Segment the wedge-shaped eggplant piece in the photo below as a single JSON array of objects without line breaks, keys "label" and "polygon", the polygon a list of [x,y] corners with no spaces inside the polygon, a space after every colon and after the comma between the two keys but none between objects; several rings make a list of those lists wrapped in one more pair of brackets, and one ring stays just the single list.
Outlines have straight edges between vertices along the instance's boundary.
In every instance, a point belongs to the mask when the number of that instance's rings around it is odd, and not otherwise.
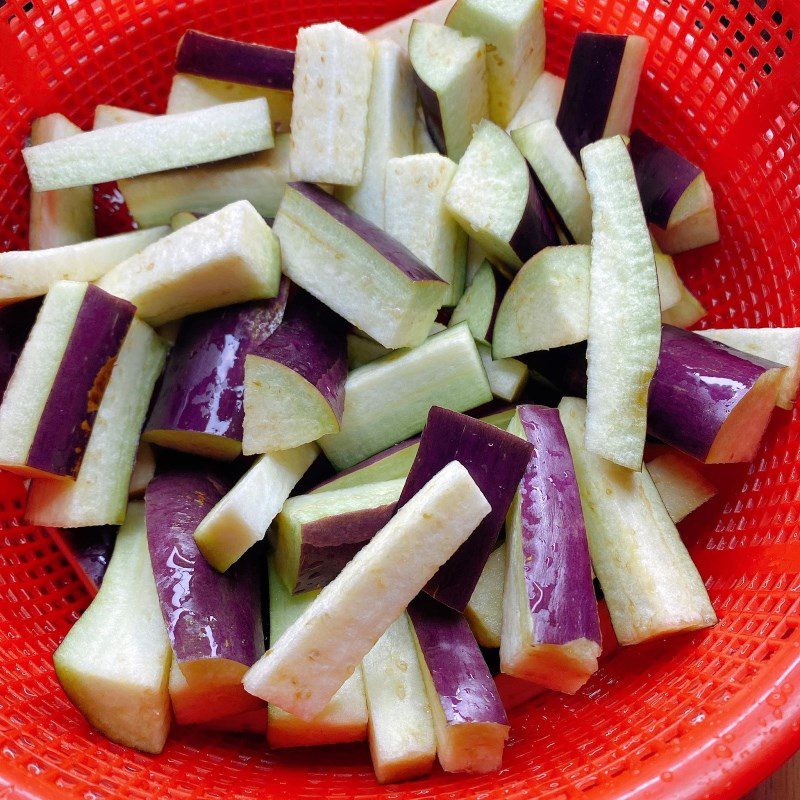
[{"label": "wedge-shaped eggplant piece", "polygon": [[36,298],[0,308],[0,398],[5,392],[6,388],[33,327],[42,304],[40,299]]},{"label": "wedge-shaped eggplant piece", "polygon": [[145,497],[148,544],[162,613],[177,664],[189,685],[197,693],[202,686],[206,700],[187,708],[182,723],[198,722],[251,709],[261,705],[242,688],[241,680],[247,670],[264,653],[259,572],[254,552],[224,574],[215,571],[200,552],[194,538],[194,532],[202,519],[224,495],[228,487],[212,473],[176,471],[160,474],[148,486]]},{"label": "wedge-shaped eggplant piece", "polygon": [[414,126],[414,154],[438,154],[439,150],[430,135],[422,108],[419,104]]},{"label": "wedge-shaped eggplant piece", "polygon": [[405,50],[391,41],[376,41],[374,45],[374,63],[368,113],[368,130],[362,176],[358,186],[341,188],[337,194],[350,208],[379,227],[385,228],[385,187],[387,176],[387,166],[391,159],[407,156],[414,152],[414,125],[417,118],[416,111],[417,94],[412,69]]},{"label": "wedge-shaped eggplant piece", "polygon": [[140,442],[137,449],[132,472],[130,478],[128,492],[130,498],[138,498],[143,496],[148,484],[155,474],[155,455],[152,447],[145,442]]},{"label": "wedge-shaped eggplant piece", "polygon": [[155,384],[162,371],[168,346],[146,324],[134,319],[120,350],[98,409],[76,481],[57,481],[35,478],[30,487],[26,517],[33,524],[70,528],[121,524],[124,520],[139,436]]},{"label": "wedge-shaped eggplant piece", "polygon": [[637,129],[631,135],[630,152],[646,218],[653,226],[653,234],[663,250],[668,253],[676,253],[717,242],[720,237],[712,191],[702,170],[672,149]]},{"label": "wedge-shaped eggplant piece", "polygon": [[587,362],[587,448],[612,461],[633,470],[641,467],[647,424],[647,392],[659,357],[660,329],[660,302],[654,252],[638,193],[630,157],[621,136],[592,143],[581,152],[592,204],[593,226],[590,274],[590,293]]},{"label": "wedge-shaped eggplant piece", "polygon": [[119,187],[133,219],[142,227],[167,224],[177,212],[188,209],[201,214],[210,214],[238,200],[248,200],[259,214],[267,218],[274,218],[290,176],[289,161],[291,142],[288,134],[277,134],[273,149],[236,158],[188,168],[155,173],[119,181]]},{"label": "wedge-shaped eggplant piece", "polygon": [[243,452],[247,455],[290,449],[317,440],[323,435],[338,432],[344,406],[345,381],[347,377],[346,338],[344,321],[312,296],[298,291],[290,300],[282,321],[274,333],[262,342],[251,346],[245,358]]},{"label": "wedge-shaped eggplant piece", "polygon": [[409,34],[408,49],[429,134],[438,150],[456,162],[461,159],[473,135],[473,127],[489,114],[486,56],[486,46],[481,38],[473,36],[463,36],[456,30],[437,24],[413,20]]},{"label": "wedge-shaped eggplant piece", "polygon": [[170,354],[162,383],[149,417],[143,436],[144,440],[157,445],[218,459],[231,460],[241,454],[241,441],[243,436],[245,359],[251,349],[267,340],[277,329],[284,315],[289,291],[288,281],[282,280],[277,298],[216,309],[189,317],[183,321],[175,344]]},{"label": "wedge-shaped eggplant piece", "polygon": [[528,382],[530,375],[529,369],[526,364],[516,358],[509,358],[493,359],[491,346],[478,342],[476,342],[493,396],[499,400],[514,402],[519,398]]},{"label": "wedge-shaped eggplant piece", "polygon": [[800,328],[744,328],[740,329],[710,329],[697,332],[701,335],[747,354],[759,357],[777,363],[786,365],[778,392],[777,405],[785,410],[793,410],[800,380]]},{"label": "wedge-shaped eggplant piece", "polygon": [[590,451],[584,446],[586,409],[585,401],[564,397],[559,407],[560,417],[567,435],[579,486],[593,568],[603,590],[616,635],[621,645],[631,645],[669,634],[704,628],[715,624],[717,620],[704,585],[646,469],[633,471],[620,467]]},{"label": "wedge-shaped eggplant piece", "polygon": [[362,664],[369,716],[369,739],[372,761],[377,781],[382,784],[402,781],[429,775],[437,752],[433,725],[433,718],[423,677],[419,664],[415,642],[407,615],[403,614],[387,630],[364,658]]},{"label": "wedge-shaped eggplant piece", "polygon": [[95,109],[92,130],[111,127],[129,122],[133,122],[153,118],[155,115],[126,108],[112,105],[100,104]]},{"label": "wedge-shaped eggplant piece", "polygon": [[480,342],[487,343],[492,340],[496,316],[502,297],[501,288],[498,284],[498,279],[489,261],[484,261],[474,275],[470,284],[462,295],[453,311],[448,326],[453,327],[462,322],[466,322],[474,338]]},{"label": "wedge-shaped eggplant piece", "polygon": [[231,490],[219,501],[203,519],[195,531],[194,536],[198,546],[205,557],[216,570],[223,572],[236,562],[254,545],[262,539],[296,484],[300,480],[320,452],[314,444],[306,444],[299,447],[259,457]]},{"label": "wedge-shaped eggplant piece", "polygon": [[566,144],[576,159],[580,158],[581,149],[602,138],[628,134],[641,73],[648,45],[644,37],[582,32],[577,35],[572,50],[565,84],[556,122]]},{"label": "wedge-shaped eggplant piece", "polygon": [[371,338],[353,333],[347,333],[347,358],[348,368],[352,370],[390,354],[391,350],[384,347]]},{"label": "wedge-shaped eggplant piece", "polygon": [[381,344],[390,348],[413,346],[424,341],[447,294],[447,284],[397,241],[318,187],[307,183],[291,183],[287,188],[274,224],[274,232],[280,239],[284,272],[289,278]]},{"label": "wedge-shaped eggplant piece", "polygon": [[137,314],[154,327],[176,319],[213,308],[251,300],[271,298],[277,296],[280,279],[280,245],[267,224],[248,201],[239,201],[178,230],[121,263],[101,278],[98,285],[107,291],[132,302],[137,306]]},{"label": "wedge-shaped eggplant piece", "polygon": [[[320,713],[311,720],[304,720],[285,711],[271,703],[268,708],[267,741],[271,748],[326,745],[362,741],[367,738],[368,716],[362,667],[357,665],[353,672]],[[319,592],[308,592],[298,595],[292,595],[281,580],[275,568],[274,562],[271,557],[268,562],[269,588],[270,647],[274,647],[287,630],[304,614],[317,598]]]},{"label": "wedge-shaped eggplant piece", "polygon": [[507,127],[544,68],[545,52],[545,30],[543,0],[516,0],[499,4],[490,0],[456,0],[447,18],[446,24],[467,36],[479,37],[487,43],[486,53],[490,118],[501,127]]},{"label": "wedge-shaped eggplant piece", "polygon": [[22,474],[44,477],[75,478],[78,474],[95,419],[117,357],[133,320],[135,309],[130,303],[110,295],[93,285],[75,282],[58,282],[48,293],[10,379],[0,409],[0,466]]},{"label": "wedge-shaped eggplant piece", "polygon": [[395,512],[404,482],[404,477],[350,488],[338,489],[294,497],[287,500],[277,518],[275,549],[275,562],[277,571],[287,588],[294,594],[322,588],[331,582],[364,545],[368,543],[389,521]]},{"label": "wedge-shaped eggplant piece", "polygon": [[558,114],[565,83],[564,79],[544,70],[538,77],[511,121],[506,128],[510,132],[519,129],[538,121],[545,120],[555,121]]},{"label": "wedge-shaped eggplant piece", "polygon": [[[91,185],[44,192],[31,191],[28,241],[30,250],[39,250],[65,246],[93,239],[95,235],[93,192]],[[61,114],[54,113],[34,120],[32,124],[30,142],[33,146],[65,138],[81,133],[81,129]]]},{"label": "wedge-shaped eggplant piece", "polygon": [[82,186],[228,158],[271,148],[274,143],[268,105],[263,98],[240,103],[171,115],[160,116],[93,131],[25,148],[23,153],[32,185],[36,191]]},{"label": "wedge-shaped eggplant piece", "polygon": [[92,596],[96,595],[102,583],[114,549],[117,531],[117,526],[99,526],[75,530],[52,530],[53,540],[61,552],[74,569],[78,577]]},{"label": "wedge-shaped eggplant piece", "polygon": [[560,225],[572,243],[589,244],[591,240],[591,206],[585,178],[580,166],[566,145],[554,121],[546,119],[513,131],[510,136],[530,165],[546,199],[555,213]]},{"label": "wedge-shaped eggplant piece", "polygon": [[554,690],[574,694],[598,668],[597,660],[601,652],[601,632],[581,501],[570,449],[557,409],[522,404],[508,431],[523,438],[534,448],[508,518],[506,546],[507,554],[500,656],[502,671]]},{"label": "wedge-shaped eggplant piece", "polygon": [[479,124],[446,194],[445,203],[450,212],[469,235],[482,247],[490,261],[510,272],[515,272],[531,257],[546,246],[558,244],[557,236],[524,158],[508,135],[499,127],[485,119]]},{"label": "wedge-shaped eggplant piece", "polygon": [[784,366],[754,355],[750,355],[691,332],[665,325],[662,330],[660,355],[649,394],[648,433],[681,451],[707,463],[729,463],[750,461],[754,458],[774,408],[785,370]]},{"label": "wedge-shaped eggplant piece", "polygon": [[421,431],[431,406],[438,405],[458,411],[465,411],[491,401],[492,395],[478,351],[467,326],[460,325],[432,337],[418,347],[380,359],[356,370],[349,375],[345,390],[345,408],[339,433],[324,437],[319,441],[323,451],[336,469],[346,469],[384,449]]},{"label": "wedge-shaped eggplant piece", "polygon": [[485,564],[495,545],[510,505],[524,473],[533,449],[531,445],[517,436],[475,419],[434,405],[430,411],[420,442],[420,446],[398,503],[400,509],[449,462],[458,461],[466,468],[491,506],[491,511],[466,541],[426,585],[425,591],[441,603],[462,612],[469,601]]},{"label": "wedge-shaped eggplant piece", "polygon": [[703,474],[692,459],[673,451],[668,451],[647,462],[647,469],[670,516],[676,524],[717,494],[717,489]]},{"label": "wedge-shaped eggplant piece", "polygon": [[399,616],[437,570],[465,540],[490,510],[490,506],[464,467],[454,461],[436,475],[346,566],[261,660],[244,677],[245,690],[308,721],[322,711],[380,637]]},{"label": "wedge-shaped eggplant piece", "polygon": [[177,73],[173,78],[168,99],[166,112],[170,115],[193,111],[229,103],[235,103],[262,98],[267,101],[272,125],[275,134],[288,133],[290,129],[293,96],[290,87],[288,91],[211,79],[193,75]]},{"label": "wedge-shaped eggplant piece", "polygon": [[700,301],[692,294],[679,277],[679,301],[667,309],[662,309],[662,323],[678,327],[688,328],[695,324],[706,315],[707,311]]},{"label": "wedge-shaped eggplant piece", "polygon": [[171,716],[168,689],[168,678],[171,654],[168,638],[161,615],[148,552],[143,505],[136,503],[129,507],[126,522],[119,531],[111,560],[98,595],[73,626],[53,656],[56,675],[67,695],[91,724],[112,741],[150,753],[161,753],[168,734]]},{"label": "wedge-shaped eggplant piece", "polygon": [[44,295],[56,282],[65,280],[90,282],[96,281],[116,266],[163,237],[170,231],[164,226],[147,230],[135,231],[48,249],[21,251],[0,252],[0,303],[15,302]]},{"label": "wedge-shaped eggplant piece", "polygon": [[503,600],[506,566],[506,543],[501,543],[490,555],[481,573],[472,595],[464,610],[464,614],[479,645],[486,648],[500,648],[503,617]]},{"label": "wedge-shaped eggplant piece", "polygon": [[435,2],[422,6],[401,17],[393,19],[379,26],[367,31],[365,35],[374,40],[388,39],[405,48],[407,47],[411,26],[414,20],[443,25],[452,6],[452,0],[435,0]]},{"label": "wedge-shaped eggplant piece", "polygon": [[425,154],[393,159],[388,163],[385,178],[385,230],[408,248],[423,263],[451,286],[443,305],[452,306],[457,303],[464,289],[467,246],[467,235],[450,215],[444,205],[444,196],[456,171],[456,166],[449,158],[436,154]]},{"label": "wedge-shaped eggplant piece", "polygon": [[419,659],[433,714],[439,762],[445,772],[487,773],[501,768],[503,752],[509,729],[507,717],[492,677],[467,622],[462,615],[427,598],[418,598],[408,609],[418,651]]},{"label": "wedge-shaped eggplant piece", "polygon": [[368,108],[373,72],[373,45],[362,35],[336,21],[302,28],[298,32],[295,58],[293,90],[291,171],[296,180],[354,186],[362,181],[368,126]]}]

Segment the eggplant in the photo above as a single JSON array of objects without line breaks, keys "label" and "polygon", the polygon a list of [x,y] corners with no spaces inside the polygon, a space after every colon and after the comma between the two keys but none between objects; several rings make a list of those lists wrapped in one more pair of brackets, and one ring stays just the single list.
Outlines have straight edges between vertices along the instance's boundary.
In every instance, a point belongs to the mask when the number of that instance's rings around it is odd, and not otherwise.
[{"label": "eggplant", "polygon": [[464,614],[479,645],[485,648],[500,648],[503,614],[503,600],[506,566],[506,543],[501,543],[489,556],[467,605],[464,610]]},{"label": "eggplant", "polygon": [[402,507],[449,462],[458,461],[466,468],[491,506],[491,511],[458,550],[437,572],[424,590],[442,604],[462,612],[470,599],[486,562],[495,545],[506,515],[533,449],[531,445],[512,434],[465,415],[435,406],[430,411],[420,441],[419,449],[398,501],[398,509]]},{"label": "eggplant", "polygon": [[556,120],[566,80],[544,70],[538,77],[509,124],[506,129],[511,132],[542,120]]},{"label": "eggplant", "polygon": [[601,646],[600,625],[580,496],[569,445],[557,409],[522,404],[509,427],[509,432],[519,436],[532,445],[533,450],[508,517],[506,547],[507,554],[500,655],[502,671],[547,688],[571,694],[576,693],[597,669]]},{"label": "eggplant", "polygon": [[112,105],[102,104],[98,104],[95,108],[92,130],[110,127],[129,122],[139,121],[152,118],[155,115],[126,108]]},{"label": "eggplant", "polygon": [[74,479],[78,474],[95,420],[117,357],[133,320],[135,309],[130,303],[110,295],[93,285],[75,282],[57,282],[47,295],[9,381],[0,408],[0,464],[12,471],[33,476]]},{"label": "eggplant", "polygon": [[318,444],[336,469],[346,469],[384,449],[422,431],[430,406],[439,405],[458,411],[464,411],[490,402],[492,395],[480,357],[467,325],[461,325],[435,335],[416,348],[391,355],[360,368],[349,375],[346,387],[344,413],[339,433],[323,437]]},{"label": "eggplant", "polygon": [[447,284],[397,241],[318,187],[308,183],[289,183],[274,223],[274,231],[281,243],[284,273],[293,281],[385,347],[395,348],[418,345],[425,340],[448,291]]},{"label": "eggplant", "polygon": [[418,598],[409,607],[409,615],[418,649],[419,661],[424,676],[433,713],[439,762],[445,772],[485,773],[498,770],[501,766],[504,747],[509,731],[508,720],[494,682],[469,626],[463,616],[426,598]]},{"label": "eggplant", "polygon": [[258,458],[236,484],[211,510],[203,519],[193,534],[201,552],[216,570],[223,572],[236,562],[254,545],[262,539],[291,492],[320,452],[314,444],[306,444],[298,447]]},{"label": "eggplant", "polygon": [[390,354],[391,350],[382,346],[369,337],[359,335],[355,333],[347,333],[347,357],[348,369],[352,370]]},{"label": "eggplant", "polygon": [[417,778],[430,774],[436,754],[436,744],[429,701],[408,617],[404,612],[387,630],[364,658],[362,665],[369,715],[369,735],[370,751],[376,778],[379,784],[392,783]]},{"label": "eggplant", "polygon": [[145,442],[140,442],[137,449],[132,472],[130,478],[128,492],[130,498],[139,498],[143,496],[148,484],[155,474],[155,455],[151,446]]},{"label": "eggplant", "polygon": [[42,304],[40,299],[36,298],[0,308],[0,398],[4,393],[29,335],[33,327]]},{"label": "eggplant", "polygon": [[677,327],[688,328],[700,321],[707,313],[705,308],[702,304],[688,289],[679,277],[679,297],[678,302],[667,309],[662,309],[662,322]]},{"label": "eggplant", "polygon": [[452,0],[435,0],[435,1],[414,10],[403,16],[395,18],[366,32],[366,36],[374,40],[391,40],[402,47],[407,48],[411,26],[414,20],[443,25],[452,5]]},{"label": "eggplant", "polygon": [[585,146],[603,138],[628,134],[641,73],[648,46],[647,39],[640,36],[579,32],[575,40],[569,62],[566,80],[556,122],[566,144],[576,160],[580,160],[580,153]]},{"label": "eggplant", "polygon": [[591,253],[587,363],[587,447],[609,460],[634,470],[641,467],[647,424],[647,391],[659,358],[660,326],[660,301],[654,251],[643,213],[630,158],[623,139],[618,136],[589,144],[581,154],[591,200],[593,232]]},{"label": "eggplant", "polygon": [[668,450],[647,462],[647,469],[670,516],[676,524],[717,494],[717,489],[697,468],[691,459],[677,452]]},{"label": "eggplant", "polygon": [[559,406],[560,417],[567,436],[578,482],[592,564],[603,591],[616,635],[621,645],[631,645],[670,634],[701,629],[714,625],[717,619],[703,582],[670,517],[647,470],[632,471],[614,464],[589,450],[585,446],[586,401],[565,397]]},{"label": "eggplant", "polygon": [[491,346],[480,342],[476,342],[493,396],[498,399],[509,403],[514,402],[519,398],[528,382],[530,375],[528,367],[522,361],[512,358],[493,359]]},{"label": "eggplant", "polygon": [[185,316],[218,307],[251,300],[272,298],[278,294],[280,279],[280,244],[265,221],[247,200],[233,203],[178,230],[117,265],[97,282],[100,287],[135,304],[140,317],[155,327]]},{"label": "eggplant", "polygon": [[161,753],[168,735],[171,718],[168,682],[171,653],[161,614],[148,553],[143,504],[135,503],[129,507],[126,522],[120,529],[100,591],[67,634],[53,656],[56,676],[67,695],[92,726],[112,741],[150,753]]},{"label": "eggplant", "polygon": [[709,329],[697,332],[701,335],[747,354],[766,359],[773,362],[786,365],[778,392],[777,405],[781,408],[791,411],[794,405],[800,380],[800,328],[788,328],[779,328]]},{"label": "eggplant", "polygon": [[274,141],[267,100],[260,98],[248,101],[173,115],[164,115],[79,134],[61,139],[23,148],[22,152],[34,190],[42,191],[101,183],[153,172],[215,161],[271,148]]},{"label": "eggplant", "polygon": [[186,318],[182,324],[175,345],[170,354],[162,383],[149,417],[143,436],[146,442],[208,457],[229,460],[241,455],[241,441],[243,437],[245,360],[251,349],[267,340],[277,329],[284,317],[290,284],[284,278],[276,298],[216,309]]},{"label": "eggplant", "polygon": [[312,296],[298,291],[290,299],[282,321],[271,336],[251,345],[245,357],[244,396],[244,415],[242,448],[245,455],[289,449],[318,440],[321,436],[339,431],[345,400],[345,383],[347,376],[345,322]]},{"label": "eggplant", "polygon": [[89,282],[96,281],[116,266],[163,237],[170,231],[162,226],[146,230],[134,231],[48,249],[21,251],[11,251],[0,253],[0,303],[12,303],[45,295],[54,284],[63,280],[84,281]]},{"label": "eggplant", "polygon": [[501,290],[506,287],[498,284],[498,278],[489,261],[483,261],[459,300],[448,323],[449,328],[466,321],[472,335],[477,341],[487,343],[492,340],[496,318],[503,294]]},{"label": "eggplant", "polygon": [[506,272],[514,273],[530,258],[546,246],[558,244],[557,236],[524,158],[508,135],[501,128],[484,119],[478,125],[467,150],[463,156],[445,197],[446,207],[466,232],[478,242],[491,262]]},{"label": "eggplant", "polygon": [[465,468],[453,461],[439,473],[410,501],[389,522],[345,567],[261,660],[245,674],[244,685],[247,691],[309,721],[323,709],[380,637],[433,575],[492,509]]},{"label": "eggplant", "polygon": [[688,331],[666,325],[662,329],[658,364],[650,389],[647,421],[648,431],[652,436],[701,461],[708,463],[727,463],[751,461],[755,456],[776,402],[778,390],[783,379],[785,367],[768,360],[736,350]]},{"label": "eggplant", "polygon": [[197,722],[257,707],[261,704],[242,689],[241,680],[247,670],[265,652],[261,617],[260,576],[254,552],[223,574],[216,572],[200,553],[193,534],[202,519],[224,495],[228,486],[211,472],[170,471],[160,474],[149,484],[145,495],[147,538],[162,614],[177,665],[190,686],[200,684],[207,689],[207,702],[194,709],[192,721]]},{"label": "eggplant", "polygon": [[[31,191],[28,242],[31,251],[65,246],[93,239],[95,234],[93,190],[90,185],[45,192]],[[69,137],[81,133],[81,129],[61,114],[55,113],[34,120],[31,127],[30,144],[36,145]]]},{"label": "eggplant", "polygon": [[155,384],[162,371],[168,346],[148,326],[138,320],[133,320],[112,370],[105,393],[100,401],[79,471],[74,481],[58,481],[35,478],[31,483],[25,517],[32,524],[69,528],[121,524],[124,520],[139,436]]},{"label": "eggplant", "polygon": [[101,586],[114,549],[117,531],[117,526],[96,526],[78,530],[53,530],[52,535],[54,541],[63,555],[74,569],[78,577],[92,596],[96,595]]},{"label": "eggplant", "polygon": [[454,306],[459,300],[464,290],[467,247],[467,235],[449,214],[444,204],[444,197],[457,168],[451,160],[438,154],[424,154],[391,159],[385,168],[385,231],[394,237],[450,286],[444,306]]},{"label": "eggplant", "polygon": [[332,581],[363,546],[369,542],[389,521],[395,513],[404,482],[404,477],[354,487],[292,497],[285,503],[276,520],[275,559],[277,571],[287,588],[294,594],[320,589]]},{"label": "eggplant", "polygon": [[335,21],[300,28],[297,35],[293,87],[291,171],[296,180],[352,186],[362,182],[368,130],[368,104],[372,81],[374,53],[372,43],[361,34]]},{"label": "eggplant", "polygon": [[545,30],[543,0],[524,0],[520,2],[500,4],[487,0],[456,0],[447,17],[446,24],[467,36],[476,36],[487,42],[486,54],[490,119],[504,128],[509,124],[543,70],[545,58]]}]

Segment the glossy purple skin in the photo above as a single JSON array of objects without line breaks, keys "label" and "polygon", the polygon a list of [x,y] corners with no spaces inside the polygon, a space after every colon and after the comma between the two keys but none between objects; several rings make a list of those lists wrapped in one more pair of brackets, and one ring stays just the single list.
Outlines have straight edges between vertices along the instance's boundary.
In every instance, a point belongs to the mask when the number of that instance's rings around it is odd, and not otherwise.
[{"label": "glossy purple skin", "polygon": [[350,209],[346,205],[324,191],[314,184],[302,182],[291,182],[288,186],[322,209],[336,221],[347,228],[362,239],[385,259],[403,273],[411,281],[426,281],[444,283],[438,276],[411,253],[405,246],[376,226]]},{"label": "glossy purple skin", "polygon": [[648,410],[648,433],[653,436],[700,460],[705,461],[720,430],[734,409],[767,370],[780,367],[775,363],[746,354],[689,331],[663,324],[659,360],[650,388]]},{"label": "glossy purple skin", "polygon": [[576,37],[570,58],[564,90],[556,121],[557,126],[566,144],[576,159],[580,163],[580,151],[584,146],[602,138],[613,99],[627,41],[627,36],[581,32]]},{"label": "glossy purple skin", "polygon": [[292,90],[295,55],[293,51],[228,39],[189,29],[180,40],[177,51],[175,67],[176,71],[224,81],[251,85],[287,91]]},{"label": "glossy purple skin", "polygon": [[415,71],[414,76],[419,98],[428,132],[434,144],[440,153],[446,154],[446,142],[443,128],[443,124],[438,96]]},{"label": "glossy purple skin", "polygon": [[631,133],[629,150],[646,219],[664,229],[666,228],[673,210],[692,182],[702,173],[701,169],[667,146],[648,136],[639,130]]},{"label": "glossy purple skin", "polygon": [[545,247],[558,245],[559,241],[556,232],[529,168],[529,189],[528,200],[518,226],[510,241],[510,246],[520,259],[524,263]]},{"label": "glossy purple skin", "polygon": [[193,535],[200,522],[230,487],[211,472],[186,471],[163,473],[148,484],[145,496],[145,509],[148,543],[160,604],[172,646],[179,663],[205,659],[226,659],[250,666],[264,653],[260,592],[261,578],[254,552],[248,553],[225,573],[216,572],[200,553]]},{"label": "glossy purple skin", "polygon": [[98,526],[81,529],[69,529],[60,531],[60,537],[69,549],[73,563],[83,573],[81,577],[96,592],[100,587],[113,552],[117,530],[116,526]]},{"label": "glossy purple skin", "polygon": [[0,308],[0,398],[3,395],[30,332],[34,324],[42,302],[41,298],[35,298]]},{"label": "glossy purple skin", "polygon": [[465,467],[490,504],[492,509],[469,537],[437,572],[425,588],[426,592],[443,604],[457,611],[463,611],[471,597],[481,573],[495,544],[509,508],[532,453],[532,446],[518,437],[469,416],[435,406],[430,410],[417,455],[406,481],[397,506],[402,507],[435,475],[450,462],[457,460]]},{"label": "glossy purple skin", "polygon": [[250,354],[277,362],[295,371],[316,388],[330,406],[337,419],[341,421],[344,407],[345,387],[348,371],[347,364],[346,323],[332,311],[306,292],[298,290],[290,300],[281,323],[270,337],[250,348]]},{"label": "glossy purple skin", "polygon": [[62,476],[77,476],[96,416],[113,368],[136,311],[135,306],[90,284],[87,289],[39,421],[26,461],[29,467]]},{"label": "glossy purple skin", "polygon": [[188,317],[182,324],[177,341],[170,354],[160,388],[144,431],[176,431],[207,434],[241,442],[244,415],[243,394],[245,357],[252,348],[258,346],[275,332],[283,318],[289,293],[289,280],[283,278],[277,297],[264,301],[258,301],[217,309]]},{"label": "glossy purple skin", "polygon": [[364,545],[387,524],[395,512],[397,504],[391,503],[382,506],[336,515],[302,525],[302,539],[297,582],[293,590],[294,594],[321,588],[331,582]]},{"label": "glossy purple skin", "polygon": [[517,409],[526,440],[533,445],[533,453],[519,487],[520,499],[521,541],[525,580],[533,626],[533,641],[539,644],[565,645],[580,639],[587,639],[600,644],[601,634],[582,508],[569,445],[557,409],[524,404]]},{"label": "glossy purple skin", "polygon": [[429,670],[448,725],[475,723],[507,725],[508,720],[492,676],[466,619],[460,614],[421,595],[409,606],[408,611],[421,651]]}]

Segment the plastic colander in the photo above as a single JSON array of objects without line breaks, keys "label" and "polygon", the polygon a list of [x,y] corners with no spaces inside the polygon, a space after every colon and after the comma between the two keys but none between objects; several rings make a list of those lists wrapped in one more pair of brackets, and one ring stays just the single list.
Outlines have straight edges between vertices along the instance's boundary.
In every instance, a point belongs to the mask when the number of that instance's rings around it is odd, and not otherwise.
[{"label": "plastic colander", "polygon": [[[290,798],[296,800],[351,798],[545,798],[552,800],[651,798],[727,800],[740,797],[800,746],[800,417],[778,411],[754,464],[713,470],[721,494],[681,527],[721,620],[715,629],[646,646],[618,650],[575,698],[548,693],[511,714],[512,732],[500,773],[471,777],[442,774],[401,786],[376,786],[365,746],[270,753],[259,737],[210,734],[175,727],[163,754],[153,758],[110,743],[90,729],[65,697],[54,676],[50,655],[90,598],[46,531],[19,524],[26,496],[20,479],[0,473],[0,798]],[[797,0],[547,0],[547,68],[562,75],[577,30],[638,33],[651,41],[634,122],[702,164],[715,190],[723,242],[678,258],[680,273],[710,309],[704,326],[800,325],[794,302],[800,287],[800,6]],[[0,249],[25,248],[29,189],[20,152],[34,117],[58,110],[88,128],[96,103],[113,103],[148,112],[164,112],[177,39],[185,28],[290,47],[298,25],[338,18],[363,30],[412,9],[414,2],[295,0],[0,0]]]}]

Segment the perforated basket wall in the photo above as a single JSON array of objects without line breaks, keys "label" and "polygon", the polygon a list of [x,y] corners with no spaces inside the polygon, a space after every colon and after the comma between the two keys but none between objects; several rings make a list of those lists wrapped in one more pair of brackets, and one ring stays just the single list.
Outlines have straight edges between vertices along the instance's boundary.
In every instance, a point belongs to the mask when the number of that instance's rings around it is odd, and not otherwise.
[{"label": "perforated basket wall", "polygon": [[[738,798],[800,745],[800,455],[800,418],[783,412],[776,416],[754,465],[715,471],[724,491],[683,529],[721,619],[714,630],[616,654],[575,698],[546,695],[512,715],[512,735],[501,773],[482,777],[435,776],[422,782],[382,788],[374,783],[366,747],[269,754],[260,740],[176,730],[162,756],[148,757],[111,744],[90,730],[62,693],[52,673],[51,654],[89,597],[45,531],[18,524],[25,493],[18,479],[0,474],[0,798],[395,798],[544,798],[562,800],[613,798]],[[574,35],[580,29],[644,34],[651,43],[635,123],[702,163],[717,195],[723,243],[679,258],[680,272],[709,307],[706,326],[800,325],[795,299],[800,285],[800,2],[788,0],[547,0],[548,68],[563,75]],[[411,9],[413,2],[309,0],[32,0],[0,0],[0,249],[25,247],[29,190],[19,152],[34,116],[58,110],[87,127],[96,104],[104,101],[151,112],[164,111],[175,45],[185,27],[291,47],[297,25],[335,18],[364,29]]]}]

